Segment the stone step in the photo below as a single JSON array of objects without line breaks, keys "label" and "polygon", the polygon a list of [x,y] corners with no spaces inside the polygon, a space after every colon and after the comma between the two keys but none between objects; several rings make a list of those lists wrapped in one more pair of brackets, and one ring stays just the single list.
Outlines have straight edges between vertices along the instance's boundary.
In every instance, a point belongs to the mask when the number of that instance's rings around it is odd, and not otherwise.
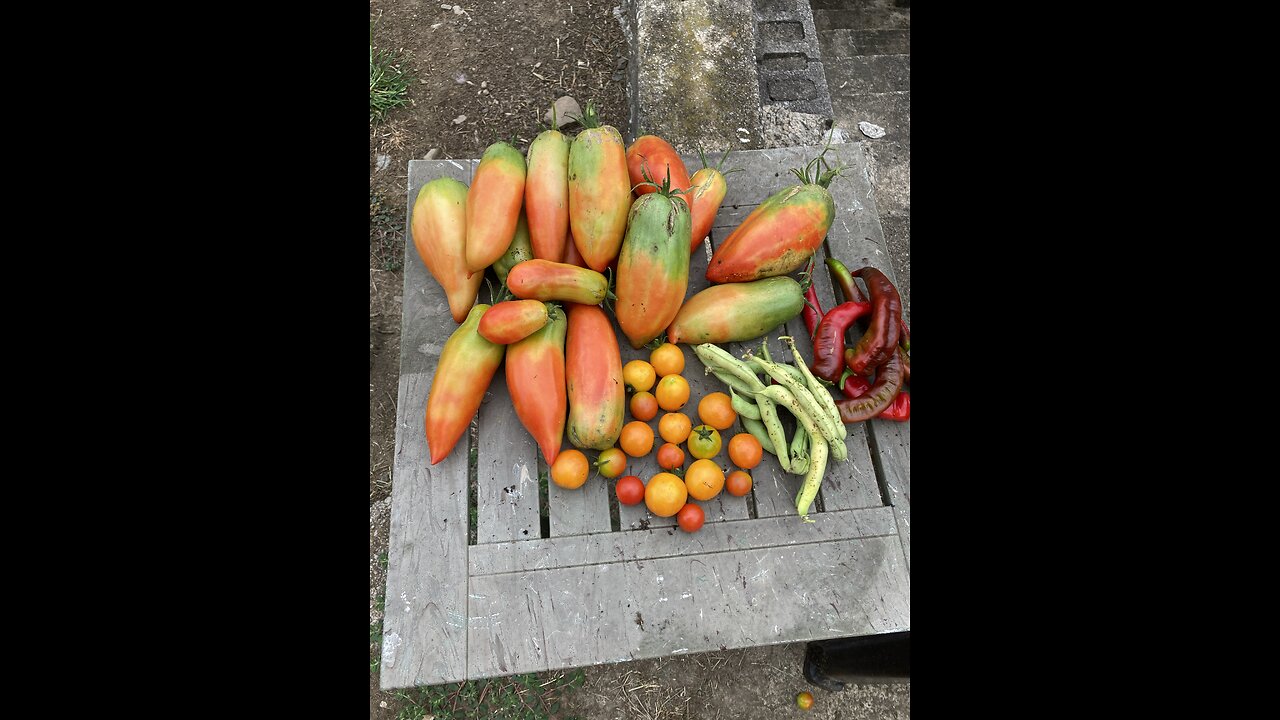
[{"label": "stone step", "polygon": [[871,9],[910,9],[910,0],[811,0],[811,5],[814,10],[844,10],[856,8]]},{"label": "stone step", "polygon": [[839,58],[877,55],[910,54],[910,29],[887,29],[865,30],[844,28],[817,32],[823,60],[830,60]]},{"label": "stone step", "polygon": [[853,29],[910,29],[910,10],[906,8],[857,6],[851,8],[834,10],[820,10],[815,8],[813,13],[815,25],[818,31],[846,28]]},{"label": "stone step", "polygon": [[838,91],[844,94],[880,93],[910,90],[910,55],[875,55],[858,57],[833,59],[824,62],[828,84],[833,95]]},{"label": "stone step", "polygon": [[861,140],[865,138],[856,128],[858,122],[865,121],[880,126],[886,130],[885,140],[901,142],[909,148],[910,136],[910,92],[848,94],[840,94],[836,86],[831,86],[831,92],[834,124],[848,129],[855,139]]}]

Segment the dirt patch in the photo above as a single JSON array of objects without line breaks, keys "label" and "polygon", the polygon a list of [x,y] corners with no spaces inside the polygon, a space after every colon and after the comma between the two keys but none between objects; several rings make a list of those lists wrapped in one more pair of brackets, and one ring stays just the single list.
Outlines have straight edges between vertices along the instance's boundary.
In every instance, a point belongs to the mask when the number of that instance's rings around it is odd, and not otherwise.
[{"label": "dirt patch", "polygon": [[[396,203],[403,202],[408,159],[421,158],[432,148],[440,149],[440,158],[478,158],[494,140],[511,140],[523,152],[539,131],[542,116],[558,97],[569,94],[583,104],[593,99],[604,121],[628,137],[626,81],[627,44],[613,10],[621,3],[584,0],[557,1],[537,0],[517,6],[498,0],[480,0],[459,5],[462,13],[442,9],[442,2],[370,2],[370,17],[377,20],[373,34],[375,47],[398,51],[404,58],[401,65],[415,77],[409,88],[409,107],[391,111],[386,122],[370,131],[370,190]],[[379,170],[378,155],[386,156],[384,169]]]}]

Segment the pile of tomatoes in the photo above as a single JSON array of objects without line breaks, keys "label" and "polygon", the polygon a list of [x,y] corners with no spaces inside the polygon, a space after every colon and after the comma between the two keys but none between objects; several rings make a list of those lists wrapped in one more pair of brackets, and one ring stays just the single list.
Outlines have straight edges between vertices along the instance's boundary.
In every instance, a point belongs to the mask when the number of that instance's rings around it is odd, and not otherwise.
[{"label": "pile of tomatoes", "polygon": [[[752,479],[748,471],[759,465],[764,451],[759,441],[746,431],[732,436],[727,443],[727,455],[736,468],[727,474],[715,460],[725,446],[721,433],[730,429],[738,418],[728,394],[713,392],[699,399],[695,409],[700,423],[695,426],[684,410],[690,401],[691,389],[683,374],[686,359],[679,346],[666,342],[651,352],[649,361],[632,360],[623,367],[623,379],[631,396],[627,406],[633,419],[623,427],[617,445],[601,452],[593,464],[579,449],[562,450],[551,468],[551,480],[563,488],[574,489],[585,483],[593,466],[602,477],[616,479],[615,492],[619,503],[631,506],[644,502],[653,516],[676,517],[678,525],[687,532],[695,532],[703,526],[706,515],[696,501],[710,501],[723,490],[739,498],[751,491]],[[661,470],[646,481],[635,475],[624,475],[628,458],[647,457],[658,443],[648,423],[661,411],[665,411],[658,423],[658,434],[663,442],[656,449],[656,460]],[[693,459],[686,469],[686,455]]]}]

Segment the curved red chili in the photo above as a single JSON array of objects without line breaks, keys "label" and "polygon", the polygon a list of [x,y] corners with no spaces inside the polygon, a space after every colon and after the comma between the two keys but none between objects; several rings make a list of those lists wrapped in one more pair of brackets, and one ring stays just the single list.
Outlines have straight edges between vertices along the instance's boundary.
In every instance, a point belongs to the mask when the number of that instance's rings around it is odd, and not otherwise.
[{"label": "curved red chili", "polygon": [[854,399],[844,399],[836,402],[842,421],[847,424],[867,420],[877,416],[891,405],[902,387],[903,379],[901,356],[897,353],[892,353],[885,364],[877,368],[875,381],[865,396]]},{"label": "curved red chili", "polygon": [[880,413],[877,417],[883,419],[901,422],[909,420],[910,416],[910,395],[909,391],[903,390],[895,397],[890,406]]},{"label": "curved red chili", "polygon": [[863,377],[853,373],[846,367],[843,372],[842,377],[842,381],[838,384],[846,398],[856,398],[866,394],[870,387],[870,383]]},{"label": "curved red chili", "polygon": [[844,366],[845,332],[856,320],[872,311],[872,304],[867,302],[846,302],[835,307],[825,314],[817,326],[817,330],[813,338],[814,358],[811,368],[814,375],[834,383],[838,381]]},{"label": "curved red chili", "polygon": [[857,273],[867,285],[872,304],[872,316],[867,330],[855,346],[845,353],[846,365],[856,373],[861,374],[884,363],[888,358],[897,356],[897,348],[900,334],[901,302],[898,292],[891,282],[880,270],[868,266],[860,269]]},{"label": "curved red chili", "polygon": [[842,292],[846,302],[867,302],[866,298],[861,292],[854,281],[851,272],[838,259],[828,258],[825,262]]}]

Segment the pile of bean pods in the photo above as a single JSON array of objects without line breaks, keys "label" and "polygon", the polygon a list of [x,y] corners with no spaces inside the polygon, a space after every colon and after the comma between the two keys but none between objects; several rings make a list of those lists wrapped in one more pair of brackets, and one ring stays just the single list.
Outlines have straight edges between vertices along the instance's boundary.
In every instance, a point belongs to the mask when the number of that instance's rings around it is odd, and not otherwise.
[{"label": "pile of bean pods", "polygon": [[[695,353],[710,372],[729,386],[733,405],[746,429],[760,441],[763,448],[776,456],[784,471],[805,476],[795,502],[797,511],[807,522],[809,511],[821,485],[829,454],[841,463],[848,459],[848,451],[845,443],[848,433],[830,394],[804,363],[790,336],[778,338],[789,346],[795,361],[793,365],[772,362],[765,342],[760,357],[749,351],[741,360],[714,344],[706,343],[694,346]],[[778,414],[779,404],[797,419],[795,432],[789,442]],[[776,381],[776,385],[766,385],[757,372]]]}]

